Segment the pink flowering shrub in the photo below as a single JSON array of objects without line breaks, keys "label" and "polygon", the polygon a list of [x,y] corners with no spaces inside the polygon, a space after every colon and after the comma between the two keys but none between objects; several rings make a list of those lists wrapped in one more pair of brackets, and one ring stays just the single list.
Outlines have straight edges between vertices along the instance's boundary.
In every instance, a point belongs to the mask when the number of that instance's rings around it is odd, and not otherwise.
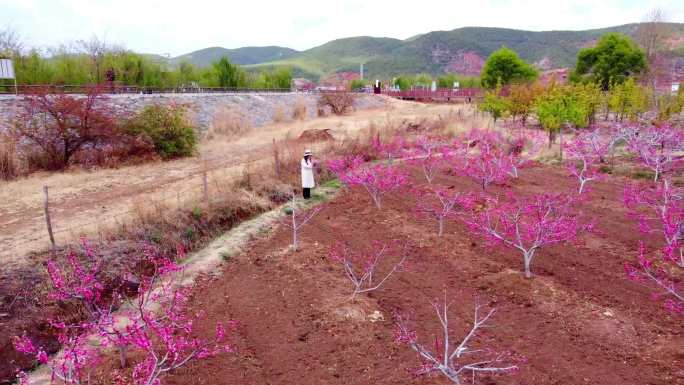
[{"label": "pink flowering shrub", "polygon": [[416,213],[420,216],[432,218],[436,220],[438,225],[438,236],[442,237],[443,233],[445,220],[456,216],[458,212],[464,209],[472,208],[473,204],[473,195],[454,189],[450,189],[442,187],[429,188],[431,189],[413,190],[417,200]]},{"label": "pink flowering shrub", "polygon": [[[86,336],[84,333],[69,331],[67,325],[56,323],[52,326],[60,330],[59,341],[62,346],[62,352],[53,359],[49,359],[45,351],[40,347],[36,347],[30,339],[25,335],[15,338],[13,342],[15,350],[35,358],[38,363],[45,365],[50,369],[52,382],[60,381],[66,384],[81,385],[90,384],[90,370],[101,361],[99,352],[88,344]],[[26,373],[20,372],[18,375],[19,383],[23,385],[28,385],[29,381]]]},{"label": "pink flowering shrub", "polygon": [[[193,337],[193,326],[202,314],[189,314],[186,309],[187,289],[180,287],[176,280],[182,269],[174,261],[162,256],[153,246],[144,246],[140,252],[140,264],[146,272],[139,277],[138,298],[126,299],[120,292],[104,296],[104,287],[99,270],[101,266],[92,248],[84,241],[85,258],[80,258],[71,251],[63,260],[51,259],[48,263],[48,271],[52,284],[51,297],[59,301],[76,301],[82,304],[87,313],[83,320],[69,323],[59,320],[51,320],[50,324],[57,332],[58,340],[62,346],[62,352],[52,359],[48,359],[44,349],[37,347],[25,336],[15,338],[14,345],[18,351],[33,357],[50,368],[53,380],[57,379],[65,383],[78,385],[90,383],[90,372],[100,362],[104,347],[114,346],[119,350],[122,367],[126,361],[126,352],[130,347],[144,352],[144,358],[134,366],[132,383],[148,385],[160,384],[160,377],[169,371],[182,366],[193,360],[232,350],[225,342],[225,332],[222,325],[217,325],[217,336],[209,341]],[[116,310],[124,302],[128,302],[131,310],[117,314]],[[22,384],[28,384],[28,376],[20,372],[18,376]],[[94,337],[101,341],[100,347],[91,344],[89,340]],[[135,276],[138,271],[130,271],[123,274]],[[182,254],[182,247],[177,251]]]},{"label": "pink flowering shrub", "polygon": [[[336,244],[330,252],[328,257],[333,261],[342,265],[345,275],[351,283],[353,288],[351,297],[353,301],[356,295],[376,290],[380,288],[394,273],[405,268],[405,262],[407,258],[406,246],[400,245],[398,241],[385,242],[377,241],[373,241],[372,246],[369,250],[355,251],[351,250],[348,245],[341,243]],[[379,269],[384,268],[383,264],[387,257],[394,258],[395,262],[391,262],[391,267],[386,269],[386,273],[380,273]]]},{"label": "pink flowering shrub", "polygon": [[492,244],[518,249],[523,257],[525,276],[531,278],[531,263],[538,251],[545,246],[573,240],[584,230],[591,230],[591,225],[581,225],[572,211],[572,207],[575,201],[572,197],[565,195],[540,194],[527,199],[518,198],[509,194],[508,200],[500,200],[496,198],[489,198],[484,208],[479,211],[474,210],[470,218],[466,219],[467,225],[473,233],[481,235]]},{"label": "pink flowering shrub", "polygon": [[439,138],[433,138],[421,136],[413,143],[410,149],[409,164],[413,165],[420,169],[428,184],[431,184],[435,176],[445,165],[450,157],[449,148],[445,145],[445,141]]},{"label": "pink flowering shrub", "polygon": [[508,149],[507,154],[510,169],[508,172],[512,177],[517,179],[519,176],[519,169],[526,167],[532,163],[532,158],[539,154],[546,140],[542,133],[535,131],[526,133],[526,135],[514,136],[509,137],[507,140]]},{"label": "pink flowering shrub", "polygon": [[604,159],[608,153],[608,145],[596,139],[598,134],[594,132],[582,132],[576,135],[574,139],[567,143],[565,148],[567,152],[568,168],[573,176],[577,178],[579,182],[579,187],[578,194],[582,194],[586,189],[586,184],[591,181],[600,179],[602,176],[598,169],[597,164],[604,161]]},{"label": "pink flowering shrub", "polygon": [[653,125],[645,127],[642,127],[629,131],[628,143],[628,147],[630,151],[638,156],[642,164],[654,172],[654,182],[657,182],[660,176],[665,173],[681,168],[684,164],[684,158],[679,156],[684,149],[684,132],[673,128],[667,124],[657,126]]},{"label": "pink flowering shrub", "polygon": [[681,275],[684,270],[684,188],[676,187],[667,179],[663,178],[655,187],[647,187],[631,184],[626,186],[623,195],[629,215],[637,219],[641,233],[654,233],[662,235],[663,244],[658,257],[649,256],[642,242],[636,263],[626,263],[625,269],[629,279],[655,288],[654,298],[658,300],[664,297],[665,308],[674,313],[684,314],[684,295],[679,285]]},{"label": "pink flowering shrub", "polygon": [[339,178],[352,170],[355,170],[361,167],[365,162],[362,156],[348,156],[338,159],[334,159],[326,161],[326,166],[332,173],[336,174]]},{"label": "pink flowering shrub", "polygon": [[[377,209],[381,208],[383,196],[402,187],[408,183],[408,176],[406,173],[395,166],[383,164],[378,164],[366,166],[361,164],[355,159],[351,163],[345,162],[334,162],[331,170],[335,171],[342,183],[349,187],[356,186],[361,186],[368,192]],[[349,163],[349,168],[343,168]]]},{"label": "pink flowering shrub", "polygon": [[503,138],[497,132],[473,129],[460,140],[454,143],[453,170],[457,173],[468,177],[472,179],[482,186],[483,190],[489,185],[493,183],[505,183],[513,174],[513,166],[511,162],[511,157],[502,149]]},{"label": "pink flowering shrub", "polygon": [[449,309],[453,303],[447,303],[446,294],[443,303],[431,302],[441,326],[441,330],[436,334],[432,349],[429,343],[420,342],[418,334],[412,327],[407,318],[399,313],[395,313],[395,339],[399,344],[407,345],[418,354],[422,362],[421,366],[415,371],[415,375],[424,375],[441,374],[452,383],[458,385],[466,383],[466,379],[474,379],[477,374],[502,374],[516,372],[519,368],[516,362],[523,361],[509,352],[497,352],[480,340],[478,334],[485,328],[488,321],[496,313],[494,308],[482,314],[480,305],[475,307],[473,325],[465,336],[459,338],[452,335],[454,326],[449,324]]},{"label": "pink flowering shrub", "polygon": [[673,186],[672,182],[664,178],[656,187],[648,187],[631,184],[626,185],[623,194],[623,199],[630,216],[636,218],[639,224],[639,230],[643,233],[657,233],[662,235],[664,240],[663,255],[669,260],[684,268],[684,188]]},{"label": "pink flowering shrub", "polygon": [[403,154],[406,147],[406,143],[403,137],[399,136],[394,136],[389,141],[382,142],[379,136],[375,136],[372,141],[372,146],[373,150],[380,154],[380,159],[385,159],[391,162],[395,159],[401,158]]},{"label": "pink flowering shrub", "polygon": [[[235,351],[232,347],[226,343],[226,332],[223,325],[219,323],[216,326],[215,336],[211,339],[204,339],[194,336],[194,327],[198,319],[202,317],[201,313],[190,313],[187,308],[189,290],[180,286],[173,280],[163,280],[161,276],[156,274],[142,281],[138,297],[132,301],[132,309],[126,313],[129,322],[124,328],[124,332],[120,334],[120,343],[136,348],[144,353],[144,358],[133,367],[132,379],[135,384],[144,385],[160,384],[160,377],[172,370],[179,368],[196,359],[204,359],[222,353]],[[231,320],[228,324],[232,327],[237,326]]]},{"label": "pink flowering shrub", "polygon": [[675,274],[682,274],[682,267],[672,263],[672,261],[665,256],[665,258],[653,258],[646,255],[644,244],[640,242],[639,253],[636,263],[625,263],[625,271],[629,279],[657,290],[653,294],[654,300],[662,300],[664,297],[664,305],[667,310],[673,313],[684,315],[684,294],[680,286],[679,279],[675,279]]}]

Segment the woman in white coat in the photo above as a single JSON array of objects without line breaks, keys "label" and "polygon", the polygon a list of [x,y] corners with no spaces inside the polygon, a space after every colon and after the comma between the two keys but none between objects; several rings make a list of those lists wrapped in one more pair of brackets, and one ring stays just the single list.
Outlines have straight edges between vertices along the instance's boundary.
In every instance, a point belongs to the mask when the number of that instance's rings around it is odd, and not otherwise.
[{"label": "woman in white coat", "polygon": [[311,189],[315,187],[315,182],[314,177],[312,153],[309,149],[304,152],[304,156],[301,162],[301,175],[302,181],[303,199],[309,199],[311,195]]}]

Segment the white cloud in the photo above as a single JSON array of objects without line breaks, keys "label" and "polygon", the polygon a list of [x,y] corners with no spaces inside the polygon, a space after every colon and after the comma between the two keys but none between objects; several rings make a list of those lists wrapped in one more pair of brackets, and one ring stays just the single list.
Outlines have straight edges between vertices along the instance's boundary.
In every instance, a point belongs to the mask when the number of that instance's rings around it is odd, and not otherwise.
[{"label": "white cloud", "polygon": [[137,51],[176,55],[210,46],[237,47],[251,45],[281,45],[303,50],[337,38],[364,35],[404,38],[434,30],[448,30],[465,26],[484,26],[536,30],[597,28],[640,21],[650,9],[657,7],[666,11],[671,21],[684,22],[684,2],[671,0],[640,1],[634,0],[579,0],[575,1],[523,0],[514,1],[494,0],[471,2],[448,0],[397,1],[383,0],[316,1],[312,0],[290,1],[253,0],[228,2],[201,0],[166,1],[154,0],[0,0],[0,26],[9,24],[16,29],[33,45],[54,45],[68,41],[87,38],[94,34],[106,37],[108,41],[119,43]]}]

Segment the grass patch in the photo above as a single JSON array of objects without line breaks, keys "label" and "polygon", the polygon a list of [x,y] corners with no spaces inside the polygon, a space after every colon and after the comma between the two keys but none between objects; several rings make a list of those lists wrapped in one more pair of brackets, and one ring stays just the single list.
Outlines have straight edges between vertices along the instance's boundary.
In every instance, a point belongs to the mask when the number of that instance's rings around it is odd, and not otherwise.
[{"label": "grass patch", "polygon": [[599,171],[602,173],[607,174],[611,174],[613,173],[613,169],[611,166],[607,165],[602,165],[599,167]]},{"label": "grass patch", "polygon": [[335,178],[327,181],[320,185],[324,188],[338,189],[342,187],[342,185],[339,179]]},{"label": "grass patch", "polygon": [[223,251],[219,253],[221,260],[225,262],[229,262],[232,261],[233,257],[230,252],[226,251]]},{"label": "grass patch", "polygon": [[653,180],[655,176],[655,173],[651,171],[647,170],[636,170],[631,173],[631,178],[636,179],[646,179]]}]

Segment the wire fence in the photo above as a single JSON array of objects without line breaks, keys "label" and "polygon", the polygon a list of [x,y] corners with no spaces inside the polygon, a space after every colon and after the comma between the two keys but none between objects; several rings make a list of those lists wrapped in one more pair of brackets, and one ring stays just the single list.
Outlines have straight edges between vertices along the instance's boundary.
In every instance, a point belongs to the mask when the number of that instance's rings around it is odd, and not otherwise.
[{"label": "wire fence", "polygon": [[230,87],[186,87],[182,86],[174,87],[158,87],[127,85],[110,84],[98,85],[55,85],[51,84],[31,85],[6,85],[0,84],[0,94],[10,94],[29,95],[38,93],[71,94],[85,94],[95,89],[104,94],[159,94],[163,93],[194,94],[219,93],[242,94],[269,94],[290,93],[294,92],[303,93],[350,92],[357,93],[366,93],[366,91],[359,91],[311,89],[301,90],[289,88],[252,88]]},{"label": "wire fence", "polygon": [[[211,178],[219,171],[249,163],[238,157],[226,159],[223,155],[217,157],[200,159],[196,167],[182,176],[158,183],[154,181],[145,181],[126,185],[127,190],[141,190],[129,197],[128,209],[120,210],[110,214],[100,214],[90,213],[95,217],[91,220],[65,225],[60,219],[59,212],[66,208],[61,205],[69,201],[56,203],[49,198],[49,193],[55,193],[49,186],[45,186],[44,214],[36,217],[32,228],[44,228],[36,234],[40,236],[18,241],[11,241],[11,248],[9,238],[1,241],[7,245],[0,252],[0,256],[6,253],[12,253],[14,249],[26,246],[42,247],[47,246],[53,246],[71,238],[87,234],[84,230],[88,230],[122,224],[121,219],[141,214],[140,208],[135,205],[139,202],[147,208],[163,207],[175,202],[176,206],[180,209],[189,201],[215,203],[223,201],[215,198],[221,192],[218,183],[228,181],[228,179]],[[55,244],[51,244],[50,232],[55,238]],[[179,182],[187,186],[179,189]],[[262,145],[262,150],[270,145]]]}]

